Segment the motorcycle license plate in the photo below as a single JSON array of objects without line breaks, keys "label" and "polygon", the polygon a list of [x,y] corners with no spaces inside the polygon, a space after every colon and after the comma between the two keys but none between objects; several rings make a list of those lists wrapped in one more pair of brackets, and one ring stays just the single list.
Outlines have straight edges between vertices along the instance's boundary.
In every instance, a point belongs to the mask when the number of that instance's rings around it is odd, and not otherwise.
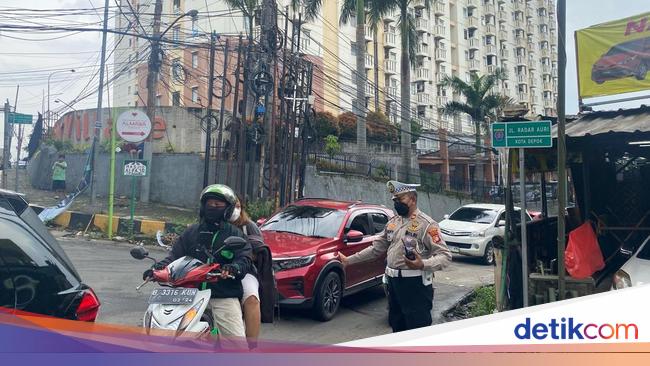
[{"label": "motorcycle license plate", "polygon": [[158,289],[154,289],[151,294],[148,302],[151,304],[191,304],[194,300],[195,297],[199,290],[195,288],[160,288]]}]

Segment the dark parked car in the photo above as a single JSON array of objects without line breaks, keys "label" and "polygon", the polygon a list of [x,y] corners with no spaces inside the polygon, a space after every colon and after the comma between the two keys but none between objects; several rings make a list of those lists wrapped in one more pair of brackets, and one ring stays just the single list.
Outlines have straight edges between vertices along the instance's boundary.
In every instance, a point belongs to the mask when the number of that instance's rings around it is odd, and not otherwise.
[{"label": "dark parked car", "polygon": [[272,251],[274,269],[278,288],[280,305],[307,308],[312,308],[316,318],[325,321],[331,319],[338,310],[342,297],[381,284],[385,266],[385,255],[373,261],[348,266],[344,270],[338,258],[338,252],[350,256],[370,246],[382,231],[393,213],[383,206],[353,202],[336,201],[327,199],[302,199],[288,206],[267,220],[261,228],[265,241]]},{"label": "dark parked car", "polygon": [[632,76],[639,80],[645,80],[650,66],[650,37],[647,37],[618,44],[614,46],[593,65],[592,72],[592,80],[600,85],[606,81],[628,77]]},{"label": "dark parked car", "polygon": [[33,210],[21,195],[10,191],[0,190],[0,307],[62,318],[85,321],[95,321],[101,304],[92,289],[83,283],[73,265],[57,241],[49,232]]}]

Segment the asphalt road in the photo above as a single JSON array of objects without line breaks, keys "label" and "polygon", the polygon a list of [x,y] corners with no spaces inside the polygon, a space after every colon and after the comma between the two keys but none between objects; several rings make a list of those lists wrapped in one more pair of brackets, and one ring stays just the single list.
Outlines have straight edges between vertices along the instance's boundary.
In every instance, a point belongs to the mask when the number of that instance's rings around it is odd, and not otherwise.
[{"label": "asphalt road", "polygon": [[[129,253],[131,245],[127,244],[72,238],[61,237],[64,233],[56,232],[56,236],[82,276],[83,280],[95,290],[102,304],[98,321],[105,323],[140,326],[142,317],[147,307],[146,302],[154,285],[147,285],[139,293],[134,288],[141,283],[141,273],[151,265],[149,261],[144,262],[133,259]],[[344,299],[337,315],[331,321],[323,323],[312,319],[308,312],[282,309],[278,320],[273,324],[263,324],[261,339],[291,341],[305,343],[330,344],[343,342],[390,333],[391,330],[387,322],[387,303],[381,288],[374,288]],[[493,282],[493,267],[485,266],[470,258],[455,258],[451,266],[443,272],[436,272],[433,316],[436,322],[441,322],[441,313],[454,304],[475,287]],[[156,249],[151,250],[151,255],[159,260],[166,254]]]}]

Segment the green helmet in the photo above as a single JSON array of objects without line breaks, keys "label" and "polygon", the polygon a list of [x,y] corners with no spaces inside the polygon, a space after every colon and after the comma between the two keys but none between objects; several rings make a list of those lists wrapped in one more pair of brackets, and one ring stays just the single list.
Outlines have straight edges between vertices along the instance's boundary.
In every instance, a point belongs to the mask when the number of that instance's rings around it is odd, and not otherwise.
[{"label": "green helmet", "polygon": [[212,198],[221,199],[228,203],[228,206],[224,214],[224,219],[229,222],[235,210],[235,206],[238,201],[238,199],[234,191],[229,187],[225,185],[219,184],[214,184],[208,186],[202,191],[200,199],[200,217],[203,218],[205,211],[205,203],[207,199]]}]

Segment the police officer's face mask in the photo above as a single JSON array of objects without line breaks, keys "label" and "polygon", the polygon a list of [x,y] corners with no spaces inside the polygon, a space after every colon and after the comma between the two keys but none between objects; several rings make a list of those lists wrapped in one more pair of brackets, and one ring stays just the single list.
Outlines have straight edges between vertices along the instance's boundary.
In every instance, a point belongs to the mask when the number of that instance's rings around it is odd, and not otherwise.
[{"label": "police officer's face mask", "polygon": [[406,217],[407,217],[409,212],[409,208],[408,204],[402,202],[398,199],[394,200],[394,206],[395,210],[399,216]]}]

